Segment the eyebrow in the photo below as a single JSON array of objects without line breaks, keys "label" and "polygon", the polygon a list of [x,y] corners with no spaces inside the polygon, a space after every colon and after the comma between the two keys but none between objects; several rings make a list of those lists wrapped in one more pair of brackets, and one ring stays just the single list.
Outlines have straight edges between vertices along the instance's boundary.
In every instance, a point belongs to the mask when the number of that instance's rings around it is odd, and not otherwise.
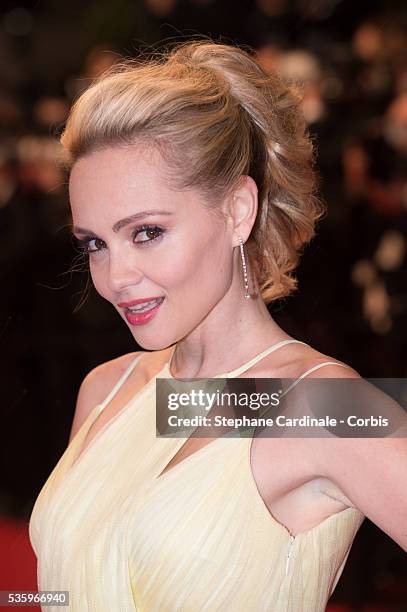
[{"label": "eyebrow", "polygon": [[[155,209],[149,209],[151,210],[142,211],[140,212],[120,220],[115,223],[112,228],[115,233],[119,232],[122,228],[128,225],[134,221],[146,218],[150,216],[159,215],[166,215],[168,216],[173,214],[173,212],[163,210]],[[90,230],[83,228],[77,227],[73,227],[73,232],[77,234],[84,235],[91,235],[95,233]]]}]

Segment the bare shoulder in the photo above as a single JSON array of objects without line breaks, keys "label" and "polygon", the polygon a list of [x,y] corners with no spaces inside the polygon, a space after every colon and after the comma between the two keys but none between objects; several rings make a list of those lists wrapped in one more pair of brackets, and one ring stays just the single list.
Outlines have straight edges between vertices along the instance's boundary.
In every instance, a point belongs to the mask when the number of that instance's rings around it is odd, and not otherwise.
[{"label": "bare shoulder", "polygon": [[82,382],[79,392],[82,396],[90,394],[97,404],[103,401],[113,387],[138,356],[142,355],[144,351],[128,353],[103,363],[92,369],[85,377]]},{"label": "bare shoulder", "polygon": [[310,346],[307,346],[299,359],[299,371],[298,375],[301,375],[309,370],[312,370],[307,374],[307,378],[361,378],[360,374],[350,365],[334,357],[322,353]]},{"label": "bare shoulder", "polygon": [[[359,373],[350,365],[334,357],[325,354],[307,344],[290,342],[283,347],[277,352],[272,352],[264,358],[248,371],[246,372],[246,376],[270,377],[297,378],[305,374],[310,378],[360,378]],[[290,336],[282,339],[294,340]]]},{"label": "bare shoulder", "polygon": [[[331,470],[326,470],[326,466],[329,462],[330,446],[331,438],[309,437],[305,436],[278,440],[278,444],[288,452],[298,454],[298,458],[303,457],[302,465],[304,478],[313,483],[314,489],[324,496],[328,497],[343,508],[356,506],[353,501],[347,494],[347,488],[340,485]],[[282,364],[282,375],[292,380],[301,378],[308,379],[361,379],[360,374],[350,365],[336,358],[321,352],[308,345],[291,345],[291,351]],[[322,399],[329,388],[325,386],[319,389],[313,387],[304,389],[303,385],[299,385],[296,396],[301,402],[298,416],[302,416],[302,410],[306,410],[305,396],[316,411],[316,403],[312,392],[318,392],[323,405],[332,405],[328,398]]]},{"label": "bare shoulder", "polygon": [[[137,357],[146,353],[143,351],[128,353],[103,363],[95,367],[86,375],[81,384],[78,393],[74,417],[70,435],[70,441],[80,428],[93,408],[104,400],[113,388]],[[140,359],[138,367],[143,369],[143,363],[144,359]]]},{"label": "bare shoulder", "polygon": [[404,411],[391,397],[364,381],[359,373],[347,364],[329,356],[311,351],[307,360],[308,368],[331,360],[338,364],[330,364],[313,371],[306,377],[319,378],[361,378],[361,384],[351,389],[356,398],[353,403],[360,407],[363,402],[369,407],[369,414],[386,416],[395,423],[400,424],[400,429],[388,437],[341,437],[334,436],[317,438],[306,441],[312,448],[314,474],[318,475],[324,484],[320,491],[327,496],[342,502],[347,506],[356,508],[373,522],[403,548],[407,551],[407,538],[404,525],[407,508],[407,443],[406,434],[399,433],[406,430],[406,419]]}]

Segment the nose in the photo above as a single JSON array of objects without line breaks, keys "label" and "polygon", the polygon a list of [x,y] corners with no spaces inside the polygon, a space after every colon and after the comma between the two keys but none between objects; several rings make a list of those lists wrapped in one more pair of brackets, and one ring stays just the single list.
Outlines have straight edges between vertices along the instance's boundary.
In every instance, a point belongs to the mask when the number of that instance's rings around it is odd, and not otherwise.
[{"label": "nose", "polygon": [[108,275],[107,282],[109,290],[115,293],[119,293],[128,288],[139,284],[143,278],[143,274],[138,265],[134,260],[134,257],[128,256],[122,251],[115,253],[110,250]]}]

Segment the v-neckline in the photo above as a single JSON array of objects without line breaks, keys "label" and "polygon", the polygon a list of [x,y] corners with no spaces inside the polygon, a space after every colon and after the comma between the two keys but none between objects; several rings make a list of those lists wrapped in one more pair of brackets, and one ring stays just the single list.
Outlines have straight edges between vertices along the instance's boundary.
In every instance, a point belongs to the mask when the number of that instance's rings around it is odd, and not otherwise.
[{"label": "v-neckline", "polygon": [[[149,381],[131,397],[129,401],[112,417],[104,424],[85,448],[81,448],[68,467],[67,472],[73,471],[91,451],[92,449],[109,429],[109,427],[127,413],[130,406],[137,397],[151,384],[158,378],[162,377],[177,381],[181,381],[184,379],[178,379],[173,377],[170,371],[170,364],[178,343],[175,343],[163,366],[158,373],[151,377]],[[291,343],[296,343],[305,344],[304,342],[296,340],[292,338],[287,338],[274,343],[247,361],[231,371],[213,376],[210,378],[225,378],[234,377],[235,373],[243,370],[252,363],[266,356],[281,346]],[[189,436],[176,450],[171,456],[156,478],[157,480],[164,476],[181,463],[202,450],[224,436],[219,436],[183,459],[174,465],[168,471],[166,468],[170,462],[174,459],[183,446],[187,443],[191,436]],[[95,413],[96,415],[91,422],[82,442],[85,441],[87,434],[100,413],[96,411],[104,404],[97,404],[89,414],[88,418]],[[82,426],[83,428],[87,422],[87,418]],[[77,433],[78,436],[81,429]]]},{"label": "v-neckline", "polygon": [[[251,462],[251,452],[253,436],[242,436],[236,439],[248,441],[245,445],[247,460],[246,468],[250,486],[255,494],[264,513],[265,519],[271,522],[293,541],[306,536],[322,528],[331,522],[336,515],[344,516],[351,512],[362,514],[357,508],[349,507],[332,514],[313,527],[293,536],[288,528],[275,517],[266,505],[259,491],[253,472]],[[151,378],[122,408],[118,413],[108,420],[86,447],[70,463],[66,473],[71,473],[83,462],[110,427],[128,412],[133,401],[157,379],[167,372],[170,359],[167,359],[160,371]],[[211,446],[211,453],[219,448],[219,439],[226,440],[226,435],[218,437],[187,456],[167,470],[166,468],[170,462],[177,454],[188,440],[180,439],[183,444],[176,446],[175,453],[172,449],[171,458],[164,465],[157,476],[153,477],[153,483],[164,485],[164,481],[169,478],[174,470],[181,469],[188,469],[194,460],[198,460],[202,455],[206,455]],[[97,411],[102,404],[97,404],[88,416],[88,420],[96,412],[91,422],[90,428],[97,417]],[[230,374],[244,367],[249,361],[227,374]],[[174,346],[171,356],[175,350]],[[219,378],[225,375],[218,375]],[[82,427],[86,424],[85,420]]]},{"label": "v-neckline", "polygon": [[[209,378],[230,378],[235,377],[238,372],[238,377],[249,368],[256,363],[279,348],[292,343],[307,344],[303,342],[292,338],[285,338],[270,345],[265,349],[233,370],[212,376]],[[175,451],[155,478],[155,480],[159,480],[165,476],[179,465],[204,449],[212,445],[220,438],[224,438],[226,436],[218,436],[174,464],[167,471],[167,468],[173,459],[175,459],[179,453],[188,442],[193,435],[193,432],[183,443],[176,447]],[[186,379],[181,379],[173,377],[170,371],[172,359],[178,344],[175,344],[162,370],[170,380],[181,382]]]},{"label": "v-neckline", "polygon": [[225,439],[225,436],[219,436],[202,446],[179,461],[167,470],[169,463],[176,457],[179,452],[187,443],[190,440],[191,436],[186,439],[180,438],[183,442],[183,444],[180,444],[173,453],[170,460],[166,462],[166,464],[155,478],[156,481],[160,481],[169,474],[176,468],[196,455],[200,455],[204,450],[211,446],[220,439]]}]

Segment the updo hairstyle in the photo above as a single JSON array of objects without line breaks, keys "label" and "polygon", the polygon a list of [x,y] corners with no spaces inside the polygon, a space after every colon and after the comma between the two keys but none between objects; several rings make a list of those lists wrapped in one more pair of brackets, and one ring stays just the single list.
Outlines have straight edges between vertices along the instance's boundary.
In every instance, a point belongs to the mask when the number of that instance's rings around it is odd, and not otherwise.
[{"label": "updo hairstyle", "polygon": [[208,207],[216,213],[225,197],[231,193],[242,175],[250,175],[258,186],[258,214],[246,245],[250,271],[254,274],[264,303],[287,296],[297,289],[297,280],[293,275],[304,246],[315,236],[315,223],[326,211],[315,193],[316,182],[313,147],[300,106],[301,100],[296,87],[285,82],[275,74],[267,74],[247,52],[233,46],[205,41],[183,43],[161,54],[143,60],[126,60],[104,74],[82,93],[73,106],[61,139],[70,167],[83,156],[106,147],[145,143],[157,147],[167,163],[175,189],[197,188],[203,195]]}]

